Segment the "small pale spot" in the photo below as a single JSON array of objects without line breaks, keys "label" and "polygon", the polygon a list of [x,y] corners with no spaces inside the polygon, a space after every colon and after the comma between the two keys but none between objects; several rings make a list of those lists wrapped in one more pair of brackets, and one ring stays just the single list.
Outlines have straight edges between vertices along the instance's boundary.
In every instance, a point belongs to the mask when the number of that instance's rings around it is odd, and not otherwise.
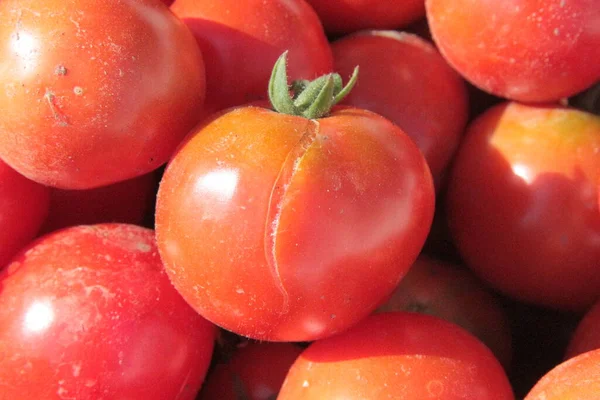
[{"label": "small pale spot", "polygon": [[74,94],[78,96],[80,96],[82,95],[84,91],[82,90],[84,89],[78,86],[75,86],[73,90]]},{"label": "small pale spot", "polygon": [[309,387],[309,382],[306,380],[304,380],[302,384],[302,387]]},{"label": "small pale spot", "polygon": [[555,28],[553,31],[554,36],[559,36],[560,32],[559,28]]},{"label": "small pale spot", "polygon": [[236,293],[240,294],[244,294],[246,292],[241,288],[237,288],[236,291]]},{"label": "small pale spot", "polygon": [[143,242],[139,242],[136,247],[139,251],[146,253],[150,251],[151,250],[151,246],[148,244]]}]

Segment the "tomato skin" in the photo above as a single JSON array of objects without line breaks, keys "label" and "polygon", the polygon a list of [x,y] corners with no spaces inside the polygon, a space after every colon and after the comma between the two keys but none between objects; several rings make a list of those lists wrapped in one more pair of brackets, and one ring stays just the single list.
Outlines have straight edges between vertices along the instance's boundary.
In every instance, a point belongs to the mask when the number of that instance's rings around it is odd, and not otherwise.
[{"label": "tomato skin", "polygon": [[343,101],[344,104],[373,111],[389,119],[403,129],[417,144],[425,156],[437,186],[448,163],[457,147],[466,125],[468,114],[468,103],[466,87],[463,80],[446,62],[431,43],[413,34],[390,31],[363,31],[342,38],[332,43],[334,58],[334,69],[342,76],[350,76],[355,66],[360,65],[360,77],[356,86]]},{"label": "tomato skin", "polygon": [[401,311],[410,311],[431,315],[455,323],[478,338],[489,347],[504,367],[509,370],[512,353],[512,340],[510,326],[510,322],[499,301],[468,269],[421,254],[412,266],[386,303],[378,308],[378,312]]},{"label": "tomato skin", "polygon": [[267,99],[268,82],[273,65],[279,56],[285,51],[289,51],[289,79],[312,79],[332,71],[333,60],[330,47],[320,22],[314,11],[304,0],[218,0],[175,0],[170,9],[191,29],[202,51],[205,60],[207,81],[206,114],[219,110],[260,100]]},{"label": "tomato skin", "polygon": [[50,194],[50,189],[21,176],[0,159],[0,269],[24,246],[36,236],[48,213]]},{"label": "tomato skin", "polygon": [[327,32],[333,34],[345,34],[364,29],[393,29],[405,26],[417,20],[425,15],[424,0],[405,0],[401,1],[385,0],[308,0],[319,16]]},{"label": "tomato skin", "polygon": [[158,180],[155,173],[149,173],[141,176],[102,187],[84,190],[68,190],[52,188],[50,198],[50,207],[48,215],[43,225],[42,232],[47,233],[62,228],[78,225],[85,225],[114,222],[134,224],[142,224],[146,215],[155,200],[155,195]]},{"label": "tomato skin", "polygon": [[419,400],[431,398],[449,400],[469,399],[494,400],[514,399],[508,379],[502,367],[489,350],[474,337],[456,325],[434,317],[413,313],[392,312],[372,315],[344,333],[312,343],[300,356],[292,366],[277,398],[281,400],[340,399],[344,398],[361,399],[392,399]]},{"label": "tomato skin", "polygon": [[69,228],[43,237],[16,256],[0,278],[0,379],[3,399],[42,400],[73,398],[80,400],[121,399],[193,399],[200,386],[210,360],[216,329],[189,307],[172,287],[165,273],[156,248],[153,230],[118,223]]},{"label": "tomato skin", "polygon": [[313,120],[277,113],[260,107],[244,107],[228,112],[199,128],[179,150],[167,166],[157,195],[156,229],[160,252],[172,282],[183,296],[201,315],[227,330],[256,339],[274,341],[310,341],[344,330],[370,313],[385,296],[390,293],[419,254],[431,223],[434,205],[433,183],[425,160],[413,141],[391,122],[371,112],[352,108],[338,108],[329,117]]},{"label": "tomato skin", "polygon": [[508,295],[520,300],[565,310],[582,310],[594,303],[600,292],[600,276],[597,271],[600,254],[600,216],[595,185],[600,175],[600,117],[587,113],[557,106],[530,106],[513,103],[504,103],[485,112],[469,128],[455,159],[448,187],[447,202],[449,227],[458,248],[467,265],[493,286]]},{"label": "tomato skin", "polygon": [[0,3],[0,86],[7,89],[0,92],[0,106],[3,112],[0,122],[0,156],[17,171],[37,182],[65,189],[84,189],[106,185],[148,173],[166,162],[177,145],[200,118],[205,91],[204,67],[200,51],[188,29],[158,0],[75,0],[66,2],[57,0],[7,0]]},{"label": "tomato skin", "polygon": [[[303,350],[300,346],[292,343],[260,342],[245,342],[242,347],[237,348],[231,359],[227,362],[218,364],[206,379],[198,400],[237,400],[241,398],[249,400],[270,400],[276,396],[291,366]],[[245,397],[241,396],[242,392]]]},{"label": "tomato skin", "polygon": [[594,350],[570,359],[557,366],[542,377],[527,395],[524,400],[562,400],[597,399],[600,392],[600,378],[600,350]]},{"label": "tomato skin", "polygon": [[600,14],[597,0],[514,0],[509,3],[472,0],[426,0],[427,17],[433,38],[441,52],[452,66],[475,85],[493,94],[510,99],[525,102],[549,102],[573,95],[594,84],[600,77],[600,54],[597,50],[600,45],[600,31],[596,28]]},{"label": "tomato skin", "polygon": [[572,358],[580,354],[593,350],[600,349],[600,302],[598,300],[592,308],[587,311],[583,318],[579,323],[575,331],[572,336],[565,353],[565,360]]}]

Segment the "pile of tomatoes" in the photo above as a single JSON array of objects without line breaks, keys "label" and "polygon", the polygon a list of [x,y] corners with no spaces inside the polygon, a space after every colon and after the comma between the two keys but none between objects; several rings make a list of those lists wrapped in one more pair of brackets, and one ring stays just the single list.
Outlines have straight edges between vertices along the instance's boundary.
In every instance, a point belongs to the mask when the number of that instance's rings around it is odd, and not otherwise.
[{"label": "pile of tomatoes", "polygon": [[174,0],[1,0],[0,11],[0,400],[415,399],[540,400],[597,399],[600,392],[600,37],[599,0],[513,0],[506,2],[467,0]]}]

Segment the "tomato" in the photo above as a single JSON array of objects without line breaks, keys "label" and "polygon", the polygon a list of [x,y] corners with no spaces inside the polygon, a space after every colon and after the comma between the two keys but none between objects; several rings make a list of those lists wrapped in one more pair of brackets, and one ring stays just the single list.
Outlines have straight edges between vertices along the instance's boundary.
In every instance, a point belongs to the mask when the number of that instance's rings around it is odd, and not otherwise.
[{"label": "tomato", "polygon": [[4,267],[11,257],[36,236],[48,213],[50,194],[50,189],[27,179],[12,169],[0,159],[0,270]]},{"label": "tomato", "polygon": [[588,351],[600,349],[600,301],[597,301],[591,309],[587,311],[583,318],[579,323],[570,341],[565,354],[565,359],[571,358]]},{"label": "tomato", "polygon": [[235,352],[229,361],[217,365],[207,378],[198,400],[238,400],[242,399],[249,400],[266,400],[275,399],[290,367],[302,351],[301,347],[293,343],[245,342]]},{"label": "tomato", "polygon": [[509,381],[502,367],[487,347],[460,327],[435,317],[413,313],[383,313],[370,316],[346,332],[311,344],[300,356],[292,366],[281,389],[278,400],[341,399],[396,399],[411,400],[434,399],[455,400],[464,399],[495,400],[514,399]]},{"label": "tomato", "polygon": [[0,120],[0,157],[20,173],[37,182],[65,189],[82,189],[103,186],[147,173],[165,163],[178,144],[199,119],[205,92],[204,66],[199,49],[188,29],[158,0],[7,0],[0,2],[0,95]]},{"label": "tomato", "polygon": [[[198,127],[178,150],[167,166],[158,191],[156,210],[156,231],[160,252],[174,286],[199,313],[219,326],[243,336],[270,341],[310,341],[342,331],[368,315],[397,284],[421,250],[432,220],[434,197],[432,178],[424,158],[414,143],[402,130],[385,118],[365,110],[353,108],[335,108],[322,119],[276,112],[266,108],[247,106],[224,112]],[[289,97],[287,79],[274,84],[281,95]],[[315,83],[334,82],[329,78]]]},{"label": "tomato", "polygon": [[466,263],[479,275],[497,289],[519,300],[567,310],[582,310],[591,305],[600,294],[600,276],[597,271],[600,258],[600,214],[598,208],[597,182],[600,177],[600,117],[584,112],[557,106],[530,106],[514,103],[504,103],[485,112],[469,128],[456,157],[448,188],[447,201],[449,226],[456,244]]},{"label": "tomato", "polygon": [[525,400],[562,400],[597,399],[600,392],[600,356],[600,349],[582,354],[563,363],[557,366],[549,372],[536,384],[525,398]]},{"label": "tomato", "polygon": [[47,233],[62,228],[70,226],[111,222],[117,222],[135,224],[141,224],[155,201],[155,195],[157,183],[157,179],[154,173],[150,173],[110,185],[92,189],[82,190],[64,190],[55,188],[51,190],[49,214],[43,226],[42,231]]},{"label": "tomato", "polygon": [[490,348],[507,370],[510,364],[512,348],[511,339],[510,322],[499,301],[470,271],[457,265],[451,264],[422,254],[413,265],[385,304],[378,308],[378,311],[410,311],[432,315],[457,324],[474,335]]},{"label": "tomato", "polygon": [[425,15],[424,0],[404,0],[400,1],[390,0],[308,0],[319,16],[327,32],[334,34],[345,34],[364,29],[390,29],[403,27]]},{"label": "tomato", "polygon": [[340,39],[332,43],[335,70],[343,76],[349,76],[356,65],[360,65],[360,79],[357,85],[342,103],[373,111],[389,119],[403,129],[417,144],[424,154],[437,185],[459,142],[466,125],[468,114],[468,103],[466,87],[461,77],[451,69],[432,44],[412,34],[389,31],[364,31]]},{"label": "tomato", "polygon": [[522,102],[539,102],[552,101],[573,95],[587,88],[600,79],[600,30],[596,28],[600,19],[600,8],[597,0],[513,0],[509,2],[470,0],[426,0],[427,17],[433,37],[439,49],[453,67],[475,85],[493,94]]},{"label": "tomato", "polygon": [[153,230],[119,223],[68,228],[41,238],[18,255],[0,277],[0,395],[3,399],[36,400],[72,399],[83,400],[116,399],[194,399],[206,372],[212,353],[215,328],[189,307],[171,285],[161,263],[156,247]]},{"label": "tomato", "polygon": [[282,52],[289,49],[290,67],[290,74],[293,79],[311,79],[331,71],[333,62],[330,48],[319,19],[310,6],[303,0],[218,0],[176,0],[170,8],[190,28],[196,38],[204,56],[207,80],[206,113],[267,98],[267,85],[273,64]]}]

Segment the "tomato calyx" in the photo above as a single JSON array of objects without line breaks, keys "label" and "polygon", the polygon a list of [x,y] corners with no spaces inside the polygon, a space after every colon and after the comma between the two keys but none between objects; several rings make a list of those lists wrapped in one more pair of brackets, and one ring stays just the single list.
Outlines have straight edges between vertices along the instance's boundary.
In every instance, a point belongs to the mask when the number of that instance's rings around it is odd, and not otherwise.
[{"label": "tomato calyx", "polygon": [[356,83],[358,77],[359,67],[355,68],[347,84],[344,86],[340,75],[336,73],[325,74],[312,81],[304,80],[294,81],[290,87],[288,83],[287,66],[287,50],[278,59],[274,65],[268,87],[269,98],[274,109],[278,112],[313,119],[317,119],[326,116],[334,105],[338,104],[342,99],[348,95]]}]

